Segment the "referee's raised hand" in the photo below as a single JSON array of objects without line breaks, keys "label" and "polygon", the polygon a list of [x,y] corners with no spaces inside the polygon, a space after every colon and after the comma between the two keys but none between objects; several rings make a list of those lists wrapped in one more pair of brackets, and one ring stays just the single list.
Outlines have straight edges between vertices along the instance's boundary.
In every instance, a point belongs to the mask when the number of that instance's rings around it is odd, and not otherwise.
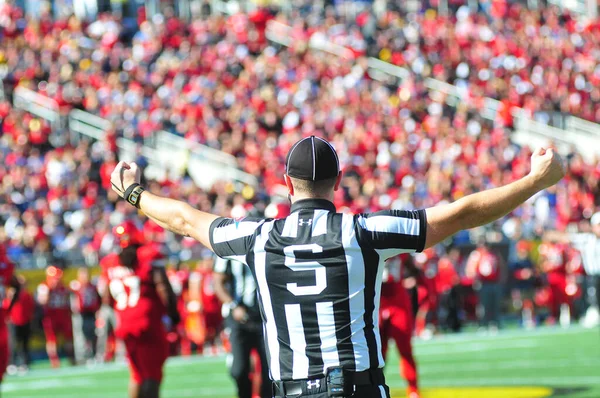
[{"label": "referee's raised hand", "polygon": [[111,181],[112,189],[123,199],[126,190],[133,184],[139,184],[141,179],[141,171],[135,162],[129,164],[121,160],[116,166],[111,175]]},{"label": "referee's raised hand", "polygon": [[565,176],[565,168],[562,158],[551,148],[546,149],[541,147],[534,151],[531,157],[531,169],[530,174],[539,185],[540,189],[544,189],[555,184]]}]

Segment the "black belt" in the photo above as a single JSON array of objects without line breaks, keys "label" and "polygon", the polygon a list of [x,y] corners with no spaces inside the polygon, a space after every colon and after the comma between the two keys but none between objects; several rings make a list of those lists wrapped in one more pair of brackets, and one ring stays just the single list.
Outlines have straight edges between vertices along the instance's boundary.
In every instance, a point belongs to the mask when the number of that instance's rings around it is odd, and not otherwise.
[{"label": "black belt", "polygon": [[[275,397],[297,396],[303,393],[302,387],[307,385],[307,382],[314,386],[326,386],[327,382],[326,376],[321,378],[314,378],[289,381],[273,381],[273,393]],[[352,372],[346,371],[344,375],[352,377],[352,384],[356,386],[375,385],[385,385],[385,377],[382,368],[378,368],[376,369],[370,369],[359,372]]]}]

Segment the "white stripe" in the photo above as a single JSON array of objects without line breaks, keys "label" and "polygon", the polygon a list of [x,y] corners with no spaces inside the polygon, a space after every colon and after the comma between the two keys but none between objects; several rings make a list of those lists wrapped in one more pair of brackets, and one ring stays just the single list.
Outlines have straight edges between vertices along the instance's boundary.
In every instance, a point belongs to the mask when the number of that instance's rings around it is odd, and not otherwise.
[{"label": "white stripe", "polygon": [[312,231],[311,236],[314,237],[327,234],[327,224],[329,211],[320,209],[315,210],[312,226]]},{"label": "white stripe", "polygon": [[262,226],[260,234],[257,236],[254,249],[255,272],[257,280],[265,317],[265,328],[268,345],[268,350],[270,357],[270,373],[272,380],[281,380],[279,353],[279,345],[277,331],[277,327],[275,323],[273,307],[272,306],[270,293],[266,278],[266,258],[265,245],[269,238],[269,234],[273,228],[275,220],[266,223]]},{"label": "white stripe", "polygon": [[359,224],[369,231],[376,232],[389,233],[404,234],[418,236],[420,235],[420,220],[408,218],[391,216],[373,216],[368,218],[362,217],[359,218]]},{"label": "white stripe", "polygon": [[385,388],[381,385],[379,385],[380,392],[381,394],[381,398],[387,398],[387,393],[386,395]]},{"label": "white stripe", "polygon": [[286,304],[285,307],[286,321],[289,334],[290,347],[292,350],[292,378],[295,380],[304,379],[308,378],[309,360],[306,354],[306,343],[301,311],[300,304]]},{"label": "white stripe", "polygon": [[256,284],[251,272],[248,271],[245,278],[244,285],[243,301],[247,306],[251,307],[255,304],[256,292]]},{"label": "white stripe", "polygon": [[239,300],[244,298],[244,284],[245,282],[243,276],[243,270],[244,264],[239,262],[235,261],[231,263],[231,264],[235,287],[235,300]]},{"label": "white stripe", "polygon": [[288,216],[285,221],[284,227],[282,232],[282,236],[285,237],[291,237],[296,238],[297,236],[299,217],[299,212],[297,211]]},{"label": "white stripe", "polygon": [[225,273],[227,268],[227,260],[223,258],[219,257],[217,257],[214,261],[214,271],[220,273]]},{"label": "white stripe", "polygon": [[[379,367],[384,367],[384,359],[382,353],[382,346],[379,328],[379,313],[381,293],[381,288],[383,276],[384,268],[384,258],[380,257],[379,259],[378,270],[375,283],[375,296],[373,316],[373,320],[374,332],[377,348]],[[369,265],[371,266],[375,264]]]},{"label": "white stripe", "polygon": [[333,302],[316,302],[316,307],[321,344],[321,351],[324,364],[323,370],[323,374],[325,374],[327,369],[331,367],[339,366],[339,357],[337,347],[336,327],[333,306]]},{"label": "white stripe", "polygon": [[362,371],[370,368],[370,360],[368,347],[364,332],[365,324],[364,319],[365,307],[364,309],[365,265],[361,250],[354,232],[354,227],[353,216],[349,214],[344,214],[342,222],[342,230],[341,232],[347,265],[349,285],[349,299],[351,330],[351,339],[353,347],[356,367],[355,371]]},{"label": "white stripe", "polygon": [[314,137],[315,136],[311,137],[312,150],[313,160],[313,168],[312,166],[313,172],[313,178],[312,176],[313,181],[315,180],[316,172],[316,157],[315,148]]},{"label": "white stripe", "polygon": [[254,234],[256,230],[262,222],[241,221],[243,222],[235,222],[226,226],[222,227],[218,227],[214,229],[213,234],[213,240],[215,244],[233,240]]}]

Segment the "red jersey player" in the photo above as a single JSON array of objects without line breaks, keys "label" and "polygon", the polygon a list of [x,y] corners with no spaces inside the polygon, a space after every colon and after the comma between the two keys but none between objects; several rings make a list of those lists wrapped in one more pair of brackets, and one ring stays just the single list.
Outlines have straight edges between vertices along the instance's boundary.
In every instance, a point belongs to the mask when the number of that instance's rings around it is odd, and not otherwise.
[{"label": "red jersey player", "polygon": [[38,302],[44,310],[42,323],[46,339],[46,348],[52,367],[59,367],[60,363],[57,350],[57,335],[62,335],[64,341],[65,349],[71,361],[74,362],[73,353],[73,336],[70,300],[71,291],[63,284],[62,279],[63,271],[55,266],[49,266],[46,270],[46,281],[38,285],[36,298]]},{"label": "red jersey player", "polygon": [[14,274],[14,265],[7,257],[5,247],[1,242],[0,245],[0,303],[7,297],[7,292],[9,288],[13,288],[12,297],[7,310],[0,306],[0,384],[2,379],[8,365],[9,359],[8,332],[6,324],[6,319],[17,299],[19,295],[20,285]]},{"label": "red jersey player", "polygon": [[411,341],[414,325],[414,319],[411,300],[402,283],[402,265],[410,263],[412,257],[408,254],[395,257],[387,261],[384,271],[380,305],[380,329],[382,345],[382,353],[385,358],[387,352],[388,342],[390,338],[394,339],[401,357],[401,371],[408,384],[407,394],[408,398],[419,398],[416,365],[412,351]]},{"label": "red jersey player", "polygon": [[120,252],[110,254],[101,261],[102,275],[108,282],[111,299],[106,295],[102,299],[112,301],[117,320],[115,334],[124,341],[131,371],[129,394],[130,398],[153,398],[158,397],[163,374],[162,369],[168,354],[168,343],[163,321],[164,314],[168,314],[174,326],[179,322],[175,296],[166,274],[164,266],[165,260],[158,246],[151,244],[145,245],[140,232],[132,221],[127,221],[113,229],[115,236],[120,245]]}]

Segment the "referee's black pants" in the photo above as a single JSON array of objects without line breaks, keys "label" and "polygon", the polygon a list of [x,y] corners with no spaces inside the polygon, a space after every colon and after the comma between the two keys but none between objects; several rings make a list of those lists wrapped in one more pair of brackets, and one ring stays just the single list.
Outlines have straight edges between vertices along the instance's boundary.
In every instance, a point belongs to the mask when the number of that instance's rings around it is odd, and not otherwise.
[{"label": "referee's black pants", "polygon": [[261,391],[261,398],[271,398],[271,381],[269,377],[268,363],[266,357],[261,323],[251,322],[243,324],[228,319],[228,325],[230,328],[230,337],[232,360],[230,370],[231,377],[236,381],[239,398],[252,398],[252,384],[250,378],[250,354],[252,349],[256,349],[259,355],[261,364],[261,376],[262,380]]}]

